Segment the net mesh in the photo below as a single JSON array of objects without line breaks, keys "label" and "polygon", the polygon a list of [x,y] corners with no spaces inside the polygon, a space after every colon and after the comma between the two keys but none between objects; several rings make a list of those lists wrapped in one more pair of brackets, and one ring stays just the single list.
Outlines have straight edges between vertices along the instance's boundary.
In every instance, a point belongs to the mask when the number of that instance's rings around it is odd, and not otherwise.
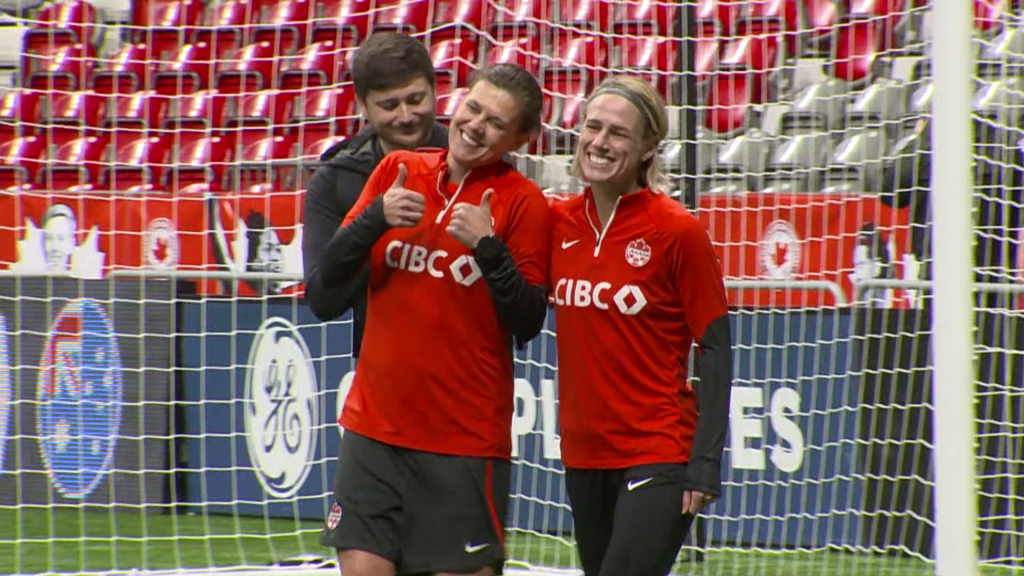
[{"label": "net mesh", "polygon": [[[556,199],[581,189],[568,170],[585,96],[609,73],[639,73],[661,92],[668,106],[669,132],[659,154],[677,196],[693,208],[709,230],[728,280],[736,359],[722,498],[699,518],[674,570],[715,574],[929,574],[933,572],[932,421],[929,292],[908,282],[929,279],[930,262],[930,130],[929,5],[915,0],[704,0],[690,4],[589,0],[362,0],[63,2],[50,5],[1,1],[0,64],[13,72],[0,104],[0,352],[0,572],[200,571],[313,569],[331,553],[316,541],[327,519],[340,429],[333,423],[352,379],[350,320],[320,323],[300,300],[302,193],[326,148],[363,127],[348,74],[351,54],[370,30],[402,31],[423,39],[436,63],[439,120],[452,116],[470,72],[486,62],[517,62],[535,73],[544,90],[543,130],[516,158],[518,166]],[[1020,215],[1021,37],[1015,2],[972,0],[977,70],[974,79],[976,281],[987,283],[976,301],[979,550],[994,572],[1024,563],[1024,337],[1019,323],[1024,262]],[[558,447],[556,329],[551,319],[543,334],[517,357],[512,493],[507,530],[509,570],[541,573],[579,570]],[[140,277],[139,271],[183,274],[173,281]]]}]

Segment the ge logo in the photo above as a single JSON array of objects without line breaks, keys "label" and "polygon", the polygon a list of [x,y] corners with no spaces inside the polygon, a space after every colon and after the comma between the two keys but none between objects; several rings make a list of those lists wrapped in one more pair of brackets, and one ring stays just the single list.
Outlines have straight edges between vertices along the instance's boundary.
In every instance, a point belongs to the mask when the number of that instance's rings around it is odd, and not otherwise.
[{"label": "ge logo", "polygon": [[300,489],[311,469],[317,442],[315,427],[318,422],[317,382],[308,347],[294,326],[282,318],[274,317],[266,320],[259,328],[251,346],[246,377],[244,423],[249,454],[259,482],[267,493],[280,498],[290,498]]}]

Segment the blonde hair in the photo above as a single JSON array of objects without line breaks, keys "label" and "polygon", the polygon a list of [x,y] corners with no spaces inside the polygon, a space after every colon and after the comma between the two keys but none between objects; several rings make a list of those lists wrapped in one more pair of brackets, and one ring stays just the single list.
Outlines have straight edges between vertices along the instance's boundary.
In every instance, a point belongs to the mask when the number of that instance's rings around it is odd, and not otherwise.
[{"label": "blonde hair", "polygon": [[[654,191],[663,192],[667,190],[669,182],[661,167],[656,149],[668,133],[668,121],[663,98],[651,84],[635,76],[619,75],[607,78],[590,94],[582,109],[582,122],[586,122],[586,111],[592,101],[599,96],[606,94],[613,94],[624,98],[635,106],[644,120],[644,140],[654,140],[650,158],[642,162],[638,176],[638,185],[649,188]],[[580,164],[580,147],[577,146],[571,168],[573,176],[583,180]]]}]

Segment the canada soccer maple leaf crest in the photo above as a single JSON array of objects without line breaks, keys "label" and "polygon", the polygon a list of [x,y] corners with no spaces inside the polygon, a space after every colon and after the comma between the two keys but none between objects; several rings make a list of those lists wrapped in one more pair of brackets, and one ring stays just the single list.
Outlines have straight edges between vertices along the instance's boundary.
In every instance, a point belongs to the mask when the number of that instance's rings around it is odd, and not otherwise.
[{"label": "canada soccer maple leaf crest", "polygon": [[143,249],[143,255],[145,264],[150,267],[160,269],[172,269],[177,267],[180,251],[178,236],[176,227],[172,221],[166,218],[156,218],[150,222],[146,231]]},{"label": "canada soccer maple leaf crest", "polygon": [[799,269],[801,253],[801,241],[793,225],[785,220],[775,220],[768,225],[759,243],[759,261],[761,273],[769,278],[784,279],[792,279]]}]

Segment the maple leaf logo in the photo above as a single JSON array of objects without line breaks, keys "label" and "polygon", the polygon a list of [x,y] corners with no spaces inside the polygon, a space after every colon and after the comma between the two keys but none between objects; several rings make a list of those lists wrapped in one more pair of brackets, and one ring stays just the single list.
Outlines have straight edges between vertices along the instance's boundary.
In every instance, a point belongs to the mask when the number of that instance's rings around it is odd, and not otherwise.
[{"label": "maple leaf logo", "polygon": [[144,250],[143,254],[147,265],[157,268],[175,268],[178,262],[179,250],[177,231],[170,219],[160,218],[151,222],[146,233]]},{"label": "maple leaf logo", "polygon": [[775,261],[777,266],[781,266],[786,263],[789,249],[787,244],[783,242],[775,242]]},{"label": "maple leaf logo", "polygon": [[776,278],[783,279],[792,278],[799,268],[801,253],[800,239],[794,227],[790,222],[781,219],[772,222],[768,225],[759,243],[759,256],[761,273],[770,278]]},{"label": "maple leaf logo", "polygon": [[168,244],[166,240],[162,238],[158,238],[156,241],[153,253],[154,257],[157,262],[165,262],[167,257],[168,251]]}]

